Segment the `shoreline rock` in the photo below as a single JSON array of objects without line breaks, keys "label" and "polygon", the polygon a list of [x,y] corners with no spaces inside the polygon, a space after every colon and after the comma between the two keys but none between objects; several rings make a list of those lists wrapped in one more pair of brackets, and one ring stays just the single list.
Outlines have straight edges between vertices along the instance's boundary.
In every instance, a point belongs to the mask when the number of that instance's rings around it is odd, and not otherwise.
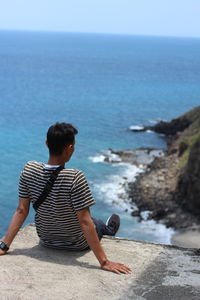
[{"label": "shoreline rock", "polygon": [[128,191],[131,201],[135,203],[138,207],[139,212],[146,210],[152,211],[149,217],[170,227],[179,230],[193,227],[196,225],[200,226],[200,218],[199,214],[200,208],[200,178],[199,174],[200,168],[200,106],[193,109],[187,113],[169,122],[165,122],[161,121],[151,128],[154,132],[165,134],[167,138],[167,150],[162,157],[158,157],[149,165],[147,170],[143,173],[139,174],[136,181],[128,184]]},{"label": "shoreline rock", "polygon": [[163,149],[151,148],[141,148],[122,150],[114,150],[110,148],[107,153],[104,154],[104,162],[116,164],[117,163],[123,163],[132,164],[138,166],[146,166],[152,162],[153,162],[154,158],[156,157],[160,157],[164,156],[165,151]]},{"label": "shoreline rock", "polygon": [[[138,211],[133,211],[132,215],[142,219],[141,213],[146,210],[150,210],[149,218],[173,228],[176,230],[182,230],[191,228],[195,226],[200,227],[200,218],[199,214],[200,204],[200,178],[199,174],[200,168],[200,106],[169,122],[160,122],[153,126],[144,126],[133,128],[132,132],[148,130],[152,130],[160,134],[165,134],[167,141],[167,150],[143,148],[141,149],[132,149],[121,151],[109,150],[118,157],[118,162],[135,164],[136,166],[142,165],[145,172],[138,174],[135,182],[128,182],[125,187],[129,196],[130,202],[136,204]],[[105,159],[105,161],[112,163],[117,163],[113,160]],[[155,151],[163,155],[151,155]]]},{"label": "shoreline rock", "polygon": [[[176,189],[179,171],[176,167],[176,159],[174,163],[174,158],[165,156],[161,158],[156,158],[144,173],[139,174],[135,182],[129,182],[127,192],[131,201],[136,204],[138,210],[137,214],[141,214],[142,211],[148,210],[150,211],[149,218],[166,225],[166,227],[171,227],[177,230],[185,229],[190,227],[196,224],[200,224],[199,217],[189,212],[182,208],[176,200]],[[133,212],[132,215],[135,216],[137,212]]]}]

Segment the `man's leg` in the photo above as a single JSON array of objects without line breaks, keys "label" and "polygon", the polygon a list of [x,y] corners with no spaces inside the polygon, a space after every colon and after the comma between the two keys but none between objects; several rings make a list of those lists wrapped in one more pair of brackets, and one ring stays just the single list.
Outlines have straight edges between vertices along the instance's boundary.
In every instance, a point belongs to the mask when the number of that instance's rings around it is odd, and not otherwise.
[{"label": "man's leg", "polygon": [[106,225],[102,220],[98,219],[92,218],[93,222],[94,222],[99,239],[101,239],[103,236],[104,235],[114,236],[118,230],[120,225],[120,219],[118,215],[114,214],[107,220]]}]

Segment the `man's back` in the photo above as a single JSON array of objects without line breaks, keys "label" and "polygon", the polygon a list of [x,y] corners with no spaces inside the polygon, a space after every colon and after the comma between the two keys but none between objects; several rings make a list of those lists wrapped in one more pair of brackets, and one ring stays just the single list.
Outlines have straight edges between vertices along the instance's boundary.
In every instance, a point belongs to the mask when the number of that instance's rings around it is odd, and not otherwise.
[{"label": "man's back", "polygon": [[[100,220],[92,219],[89,207],[95,203],[83,173],[81,171],[70,169],[62,169],[58,175],[55,181],[51,191],[46,198],[38,208],[35,216],[36,228],[41,241],[45,246],[75,250],[82,250],[89,247],[94,253],[99,262],[102,269],[118,273],[123,273],[127,274],[131,272],[130,268],[115,262],[109,261],[100,243],[99,238],[105,234],[114,235],[119,227],[119,216],[113,214],[109,220],[107,225]],[[48,165],[36,162],[31,162],[27,163],[22,172],[20,177],[19,192],[19,204],[14,215],[7,232],[0,243],[0,255],[6,254],[13,240],[29,213],[30,202],[35,203],[44,190],[47,180],[58,166],[64,166],[70,159],[74,151],[75,141],[75,136],[78,132],[76,128],[67,123],[56,123],[48,128],[46,144],[49,149],[49,154]]]},{"label": "man's back", "polygon": [[[76,211],[90,206],[95,203],[84,175],[81,171],[72,169],[63,169],[59,174],[52,188],[50,193],[38,209],[35,218],[36,228],[41,241],[45,246],[75,250],[79,249],[79,250],[87,248],[88,245],[84,237],[79,223],[77,218]],[[26,164],[23,170],[20,178],[19,193],[19,198],[30,198],[33,203],[37,200],[43,189],[47,180],[51,175],[57,166],[45,165],[45,164],[33,161]]]}]

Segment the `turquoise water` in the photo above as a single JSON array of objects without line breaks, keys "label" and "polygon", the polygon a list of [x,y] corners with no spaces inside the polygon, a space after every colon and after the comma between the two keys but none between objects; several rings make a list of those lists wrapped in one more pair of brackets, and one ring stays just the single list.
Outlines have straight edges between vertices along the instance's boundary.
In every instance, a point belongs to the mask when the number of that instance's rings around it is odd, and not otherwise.
[{"label": "turquoise water", "polygon": [[[48,152],[44,144],[47,129],[52,123],[59,121],[72,122],[79,130],[76,145],[76,151],[68,167],[81,169],[85,172],[97,202],[97,206],[92,208],[92,214],[96,217],[107,218],[111,212],[116,211],[122,215],[122,225],[118,235],[133,238],[155,241],[168,242],[170,232],[161,226],[157,226],[151,222],[138,223],[136,219],[130,216],[130,212],[124,212],[129,206],[117,195],[123,192],[121,186],[123,182],[121,176],[134,177],[136,170],[126,166],[112,166],[97,161],[103,151],[109,148],[122,149],[141,147],[152,147],[165,148],[165,138],[153,133],[142,133],[138,134],[127,131],[128,126],[135,125],[150,124],[161,119],[168,120],[179,115],[200,104],[200,39],[128,36],[39,32],[0,31],[0,93],[1,97],[0,114],[0,164],[1,168],[0,181],[1,185],[0,202],[0,236],[4,233],[18,202],[17,194],[19,174],[22,167],[29,160],[47,161]],[[33,210],[26,223],[33,222]]]}]

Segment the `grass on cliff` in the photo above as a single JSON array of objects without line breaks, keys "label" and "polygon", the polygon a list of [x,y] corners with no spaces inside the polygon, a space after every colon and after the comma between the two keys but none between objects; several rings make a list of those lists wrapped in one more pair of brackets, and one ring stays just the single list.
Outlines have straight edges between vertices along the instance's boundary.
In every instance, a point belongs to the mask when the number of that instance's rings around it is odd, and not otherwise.
[{"label": "grass on cliff", "polygon": [[182,142],[186,144],[187,145],[187,149],[186,150],[181,157],[179,163],[178,162],[178,167],[185,167],[188,161],[189,155],[192,147],[196,142],[196,141],[200,139],[200,129],[197,133],[191,136],[184,137],[180,140],[180,144]]},{"label": "grass on cliff", "polygon": [[191,124],[190,125],[185,131],[186,137],[190,137],[198,135],[200,131],[200,106],[196,107],[187,113],[185,114],[186,118],[190,121]]}]

